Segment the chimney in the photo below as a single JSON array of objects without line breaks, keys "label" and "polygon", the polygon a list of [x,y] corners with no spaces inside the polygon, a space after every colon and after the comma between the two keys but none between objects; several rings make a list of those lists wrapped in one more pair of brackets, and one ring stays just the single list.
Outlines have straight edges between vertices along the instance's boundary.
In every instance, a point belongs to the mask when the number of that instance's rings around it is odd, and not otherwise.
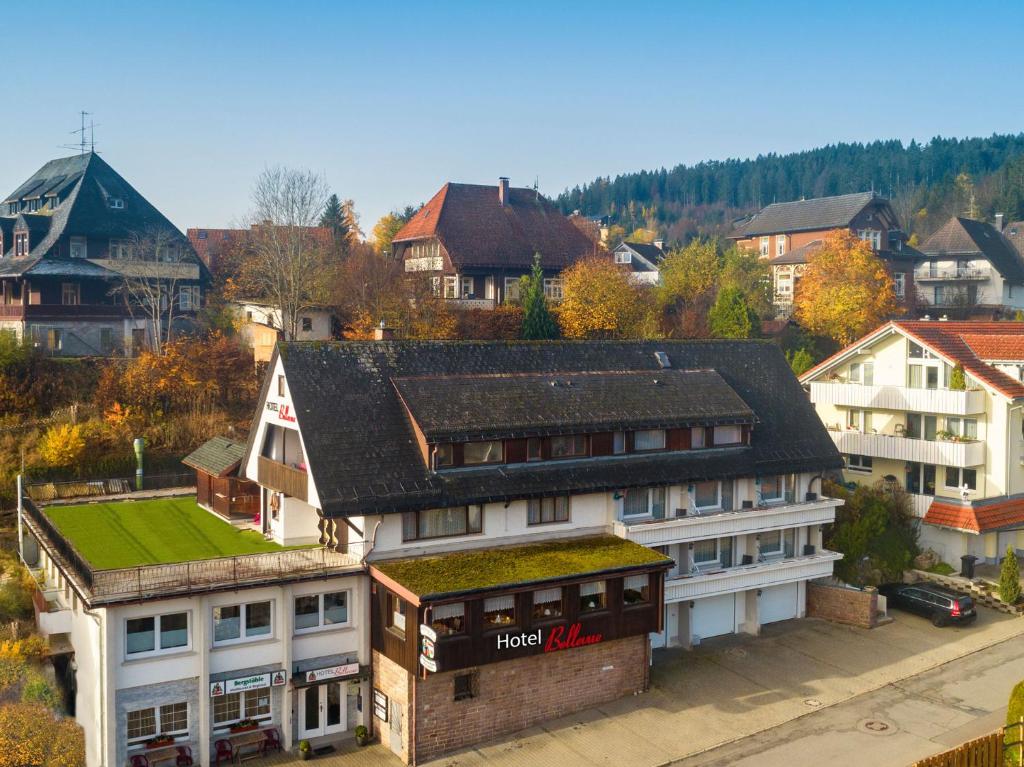
[{"label": "chimney", "polygon": [[374,328],[374,340],[379,341],[387,341],[394,340],[394,329],[386,327],[384,320],[381,320],[379,326]]},{"label": "chimney", "polygon": [[995,221],[994,225],[998,232],[1002,232],[1004,224],[1004,213],[995,213]]},{"label": "chimney", "polygon": [[498,190],[499,202],[501,206],[507,205],[509,201],[509,177],[499,177]]}]

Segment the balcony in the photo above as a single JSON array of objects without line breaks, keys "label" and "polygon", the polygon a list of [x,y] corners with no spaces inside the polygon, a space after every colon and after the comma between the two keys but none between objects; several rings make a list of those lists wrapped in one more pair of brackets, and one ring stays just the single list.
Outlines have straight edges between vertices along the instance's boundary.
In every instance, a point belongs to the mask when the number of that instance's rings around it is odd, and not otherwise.
[{"label": "balcony", "polygon": [[735,567],[699,575],[665,578],[665,603],[711,596],[831,576],[834,562],[842,558],[842,553],[828,551],[822,551],[812,555],[773,560]]},{"label": "balcony", "polygon": [[33,604],[37,626],[44,636],[50,636],[56,634],[65,634],[71,632],[71,610],[64,604],[59,590],[47,589],[33,592]]},{"label": "balcony", "polygon": [[879,410],[909,411],[955,415],[974,415],[984,413],[986,408],[986,394],[983,390],[961,391],[942,389],[923,389],[894,386],[870,386],[853,383],[829,382],[811,382],[810,395],[812,403]]},{"label": "balcony", "polygon": [[485,309],[489,310],[496,308],[496,301],[493,299],[483,298],[479,299],[475,298],[450,298],[446,300],[446,305],[456,309]]},{"label": "balcony", "polygon": [[102,318],[124,318],[127,314],[126,308],[118,304],[31,304],[27,305],[19,304],[5,304],[0,306],[0,319],[29,320]]},{"label": "balcony", "polygon": [[928,268],[916,270],[914,276],[915,282],[936,282],[973,281],[984,281],[991,278],[991,270],[987,267],[952,267],[943,269],[935,268]]},{"label": "balcony", "polygon": [[308,476],[305,470],[293,468],[263,456],[258,456],[257,475],[257,480],[259,484],[303,501],[308,501]]},{"label": "balcony", "polygon": [[865,455],[870,457],[957,467],[971,467],[985,464],[985,443],[979,440],[967,442],[941,441],[934,441],[882,434],[830,430],[830,435],[841,453]]},{"label": "balcony", "polygon": [[708,512],[661,520],[650,520],[638,522],[614,522],[613,531],[616,535],[646,546],[661,546],[701,539],[747,534],[789,527],[829,523],[834,521],[836,508],[843,502],[829,497],[814,501],[731,511]]}]

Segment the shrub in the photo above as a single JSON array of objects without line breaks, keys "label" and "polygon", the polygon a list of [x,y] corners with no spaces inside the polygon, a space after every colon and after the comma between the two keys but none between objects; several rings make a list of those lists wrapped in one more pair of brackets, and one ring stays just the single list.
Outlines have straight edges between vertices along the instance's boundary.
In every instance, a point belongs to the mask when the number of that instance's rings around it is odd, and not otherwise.
[{"label": "shrub", "polygon": [[[1018,724],[1024,716],[1024,680],[1016,684],[1010,694],[1006,721],[1007,725]],[[1018,739],[1021,736],[1017,735]]]},{"label": "shrub", "polygon": [[1004,603],[1013,605],[1020,599],[1021,595],[1020,573],[1017,558],[1013,546],[1009,546],[1001,566],[999,584],[1000,598]]},{"label": "shrub", "polygon": [[40,456],[47,465],[54,466],[69,466],[78,462],[85,449],[85,441],[82,435],[82,427],[77,424],[61,424],[50,427],[44,434],[39,447]]},{"label": "shrub", "polygon": [[961,363],[958,362],[950,372],[949,389],[952,390],[962,391],[966,389],[966,378],[964,369]]},{"label": "shrub", "polygon": [[84,732],[73,720],[60,717],[43,705],[19,703],[0,707],[0,767],[13,767],[32,764],[41,767],[82,767],[85,763]]},{"label": "shrub", "polygon": [[50,684],[44,676],[37,671],[31,670],[27,675],[21,693],[21,699],[23,703],[38,703],[55,710],[59,709],[61,705],[60,695]]},{"label": "shrub", "polygon": [[813,358],[810,353],[806,348],[802,348],[792,351],[786,352],[786,358],[794,374],[798,377],[814,366]]}]

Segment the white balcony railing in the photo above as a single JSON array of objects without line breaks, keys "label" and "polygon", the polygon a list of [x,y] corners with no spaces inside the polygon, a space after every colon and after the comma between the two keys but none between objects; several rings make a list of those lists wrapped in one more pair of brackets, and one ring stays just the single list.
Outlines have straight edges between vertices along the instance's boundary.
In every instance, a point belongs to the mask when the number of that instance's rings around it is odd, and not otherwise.
[{"label": "white balcony railing", "polygon": [[831,382],[811,382],[810,395],[812,403],[880,410],[908,411],[957,415],[970,415],[984,413],[986,408],[986,393],[980,390],[960,391],[941,389],[923,389],[894,386],[869,386],[853,383]]},{"label": "white balcony railing", "polygon": [[957,467],[971,467],[985,464],[985,444],[981,441],[962,442],[946,441],[935,441],[872,433],[849,431],[829,431],[839,451],[843,453],[865,455],[870,457]]},{"label": "white balcony railing", "polygon": [[667,578],[665,582],[665,602],[673,602],[789,583],[830,576],[833,570],[833,563],[843,557],[841,553],[829,551],[822,551],[817,554],[738,566],[707,574]]},{"label": "white balcony railing", "polygon": [[725,512],[708,512],[661,520],[650,520],[639,522],[614,522],[613,531],[616,535],[646,546],[660,546],[702,539],[740,535],[790,527],[834,522],[836,507],[843,503],[839,499],[823,498],[816,501],[738,510]]},{"label": "white balcony railing", "polygon": [[931,268],[925,267],[914,271],[914,278],[916,282],[939,281],[982,281],[991,278],[991,270],[987,267],[961,267]]}]

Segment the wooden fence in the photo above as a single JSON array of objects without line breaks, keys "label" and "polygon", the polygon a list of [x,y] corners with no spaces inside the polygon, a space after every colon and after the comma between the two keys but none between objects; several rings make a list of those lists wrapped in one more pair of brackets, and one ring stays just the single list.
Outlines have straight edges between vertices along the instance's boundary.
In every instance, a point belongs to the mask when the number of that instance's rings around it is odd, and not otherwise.
[{"label": "wooden fence", "polygon": [[950,750],[916,762],[913,767],[1019,767],[1024,764],[1024,719],[1017,723],[1009,725],[998,731],[962,744]]}]

